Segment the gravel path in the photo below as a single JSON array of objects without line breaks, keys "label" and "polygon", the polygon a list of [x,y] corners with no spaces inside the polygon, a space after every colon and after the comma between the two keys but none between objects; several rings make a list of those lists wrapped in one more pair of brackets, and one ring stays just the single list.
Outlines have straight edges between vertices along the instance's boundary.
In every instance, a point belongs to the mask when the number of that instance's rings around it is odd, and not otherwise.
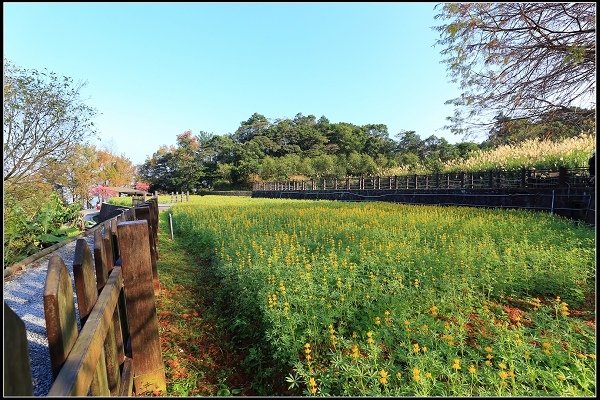
[{"label": "gravel path", "polygon": [[[34,396],[47,396],[53,381],[52,378],[45,319],[43,304],[43,295],[49,259],[54,255],[59,255],[63,260],[70,274],[73,287],[74,287],[73,274],[73,258],[75,253],[76,239],[61,247],[26,266],[25,268],[9,276],[4,278],[3,295],[4,301],[24,322],[27,335]],[[91,231],[84,238],[87,242],[93,255],[94,236]],[[74,298],[78,328],[80,328],[79,317],[76,298]]]}]

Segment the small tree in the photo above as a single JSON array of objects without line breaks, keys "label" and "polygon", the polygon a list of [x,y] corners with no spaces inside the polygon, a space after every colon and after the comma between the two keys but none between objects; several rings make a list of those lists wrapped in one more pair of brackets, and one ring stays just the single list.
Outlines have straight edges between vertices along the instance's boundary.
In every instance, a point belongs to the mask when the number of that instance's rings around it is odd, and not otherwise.
[{"label": "small tree", "polygon": [[149,184],[144,182],[138,181],[135,185],[135,189],[138,190],[142,191],[147,192],[150,186]]},{"label": "small tree", "polygon": [[6,184],[17,185],[41,180],[40,172],[52,163],[61,163],[67,158],[76,144],[95,134],[94,125],[91,119],[97,113],[81,101],[79,94],[83,84],[74,84],[71,78],[57,76],[54,72],[50,73],[21,69],[4,59],[3,110],[3,180]]},{"label": "small tree", "polygon": [[97,196],[101,202],[105,201],[104,200],[104,199],[116,196],[118,193],[115,191],[109,188],[104,186],[99,185],[90,189],[90,195],[93,196]]}]

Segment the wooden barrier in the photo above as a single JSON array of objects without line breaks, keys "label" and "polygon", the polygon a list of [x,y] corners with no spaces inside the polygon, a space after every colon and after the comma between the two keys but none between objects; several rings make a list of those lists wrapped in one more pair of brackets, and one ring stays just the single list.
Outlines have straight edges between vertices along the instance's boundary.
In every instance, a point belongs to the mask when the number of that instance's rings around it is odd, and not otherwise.
[{"label": "wooden barrier", "polygon": [[5,302],[4,304],[4,385],[3,389],[5,395],[20,396],[32,396],[33,394],[29,361],[29,354],[25,326],[23,322]]},{"label": "wooden barrier", "polygon": [[[93,257],[85,239],[77,239],[73,264],[73,271],[81,331],[77,327],[73,290],[70,277],[63,260],[58,256],[50,257],[43,299],[52,372],[54,381],[47,396],[121,396],[142,395],[149,392],[160,393],[166,391],[166,381],[159,340],[158,320],[156,314],[154,278],[158,227],[158,200],[154,198],[104,223],[94,234]],[[5,325],[11,324],[10,349],[4,348],[11,362],[11,368],[5,368],[5,381],[12,382],[5,390],[4,395],[31,395],[31,376],[26,347],[27,340],[23,324],[5,304]],[[135,221],[137,213],[141,217]]]},{"label": "wooden barrier", "polygon": [[[512,171],[496,170],[498,171],[463,172],[423,175],[418,174],[401,176],[387,177],[374,176],[370,177],[345,177],[345,190],[379,190],[412,189],[416,190],[447,189],[460,189],[527,188],[531,189],[546,188],[583,187],[590,186],[590,177],[588,168],[561,168],[554,170],[523,169]],[[310,185],[300,184],[296,181],[276,182],[258,182],[253,184],[252,192],[261,191],[293,191],[336,190],[341,189],[337,178],[311,180]]]}]

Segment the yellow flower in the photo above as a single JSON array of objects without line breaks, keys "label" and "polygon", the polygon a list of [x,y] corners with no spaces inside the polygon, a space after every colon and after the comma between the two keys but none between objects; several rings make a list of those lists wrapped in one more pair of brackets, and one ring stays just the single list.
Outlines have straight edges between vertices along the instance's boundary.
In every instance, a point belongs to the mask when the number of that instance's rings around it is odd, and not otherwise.
[{"label": "yellow flower", "polygon": [[504,362],[500,362],[498,365],[499,368],[503,370],[506,369],[506,364]]},{"label": "yellow flower", "polygon": [[351,356],[355,359],[358,359],[360,355],[358,346],[355,343],[352,348],[352,352]]},{"label": "yellow flower", "polygon": [[413,368],[412,373],[413,371],[413,376],[412,378],[413,380],[418,382],[421,379],[420,374],[420,370],[417,368]]},{"label": "yellow flower", "polygon": [[381,370],[379,373],[380,376],[379,381],[380,383],[384,385],[388,383],[388,374],[385,370]]},{"label": "yellow flower", "polygon": [[425,346],[423,346],[421,350],[422,350],[423,353],[427,352],[427,347]]},{"label": "yellow flower", "polygon": [[492,364],[493,363],[489,360],[485,361],[485,363],[487,366],[491,366]]},{"label": "yellow flower", "polygon": [[472,364],[471,364],[468,369],[469,373],[474,374],[475,374],[477,370],[475,366]]},{"label": "yellow flower", "polygon": [[380,317],[375,317],[375,323],[376,325],[380,325],[381,323]]},{"label": "yellow flower", "polygon": [[501,377],[500,378],[504,380],[505,379],[508,377],[508,373],[504,371],[501,371],[497,374]]},{"label": "yellow flower", "polygon": [[460,364],[460,359],[456,358],[453,361],[453,363],[452,368],[456,370],[457,370],[461,369]]},{"label": "yellow flower", "polygon": [[430,309],[430,311],[431,315],[435,317],[436,316],[438,315],[438,309],[434,304]]},{"label": "yellow flower", "polygon": [[489,353],[490,353],[492,352],[492,348],[490,346],[486,346],[484,350]]},{"label": "yellow flower", "polygon": [[310,377],[309,382],[309,392],[310,390],[311,394],[315,394],[317,391],[317,385],[315,380],[314,377]]},{"label": "yellow flower", "polygon": [[418,343],[414,343],[416,344],[413,344],[413,351],[414,353],[418,353],[419,351],[419,347]]},{"label": "yellow flower", "polygon": [[425,373],[425,377],[428,378],[432,378],[432,374],[430,372],[426,372],[428,373]]}]

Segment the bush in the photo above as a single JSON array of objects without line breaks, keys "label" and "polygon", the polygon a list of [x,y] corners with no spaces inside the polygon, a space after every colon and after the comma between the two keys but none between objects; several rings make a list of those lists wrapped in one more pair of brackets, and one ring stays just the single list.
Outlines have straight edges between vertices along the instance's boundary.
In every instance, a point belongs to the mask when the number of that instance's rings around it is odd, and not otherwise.
[{"label": "bush", "polygon": [[15,263],[45,248],[80,233],[75,223],[78,219],[81,208],[80,204],[65,205],[55,191],[48,195],[37,208],[31,208],[31,204],[27,200],[19,201],[10,194],[6,195],[4,207],[4,237],[3,241],[4,249],[3,260],[5,267]]}]

